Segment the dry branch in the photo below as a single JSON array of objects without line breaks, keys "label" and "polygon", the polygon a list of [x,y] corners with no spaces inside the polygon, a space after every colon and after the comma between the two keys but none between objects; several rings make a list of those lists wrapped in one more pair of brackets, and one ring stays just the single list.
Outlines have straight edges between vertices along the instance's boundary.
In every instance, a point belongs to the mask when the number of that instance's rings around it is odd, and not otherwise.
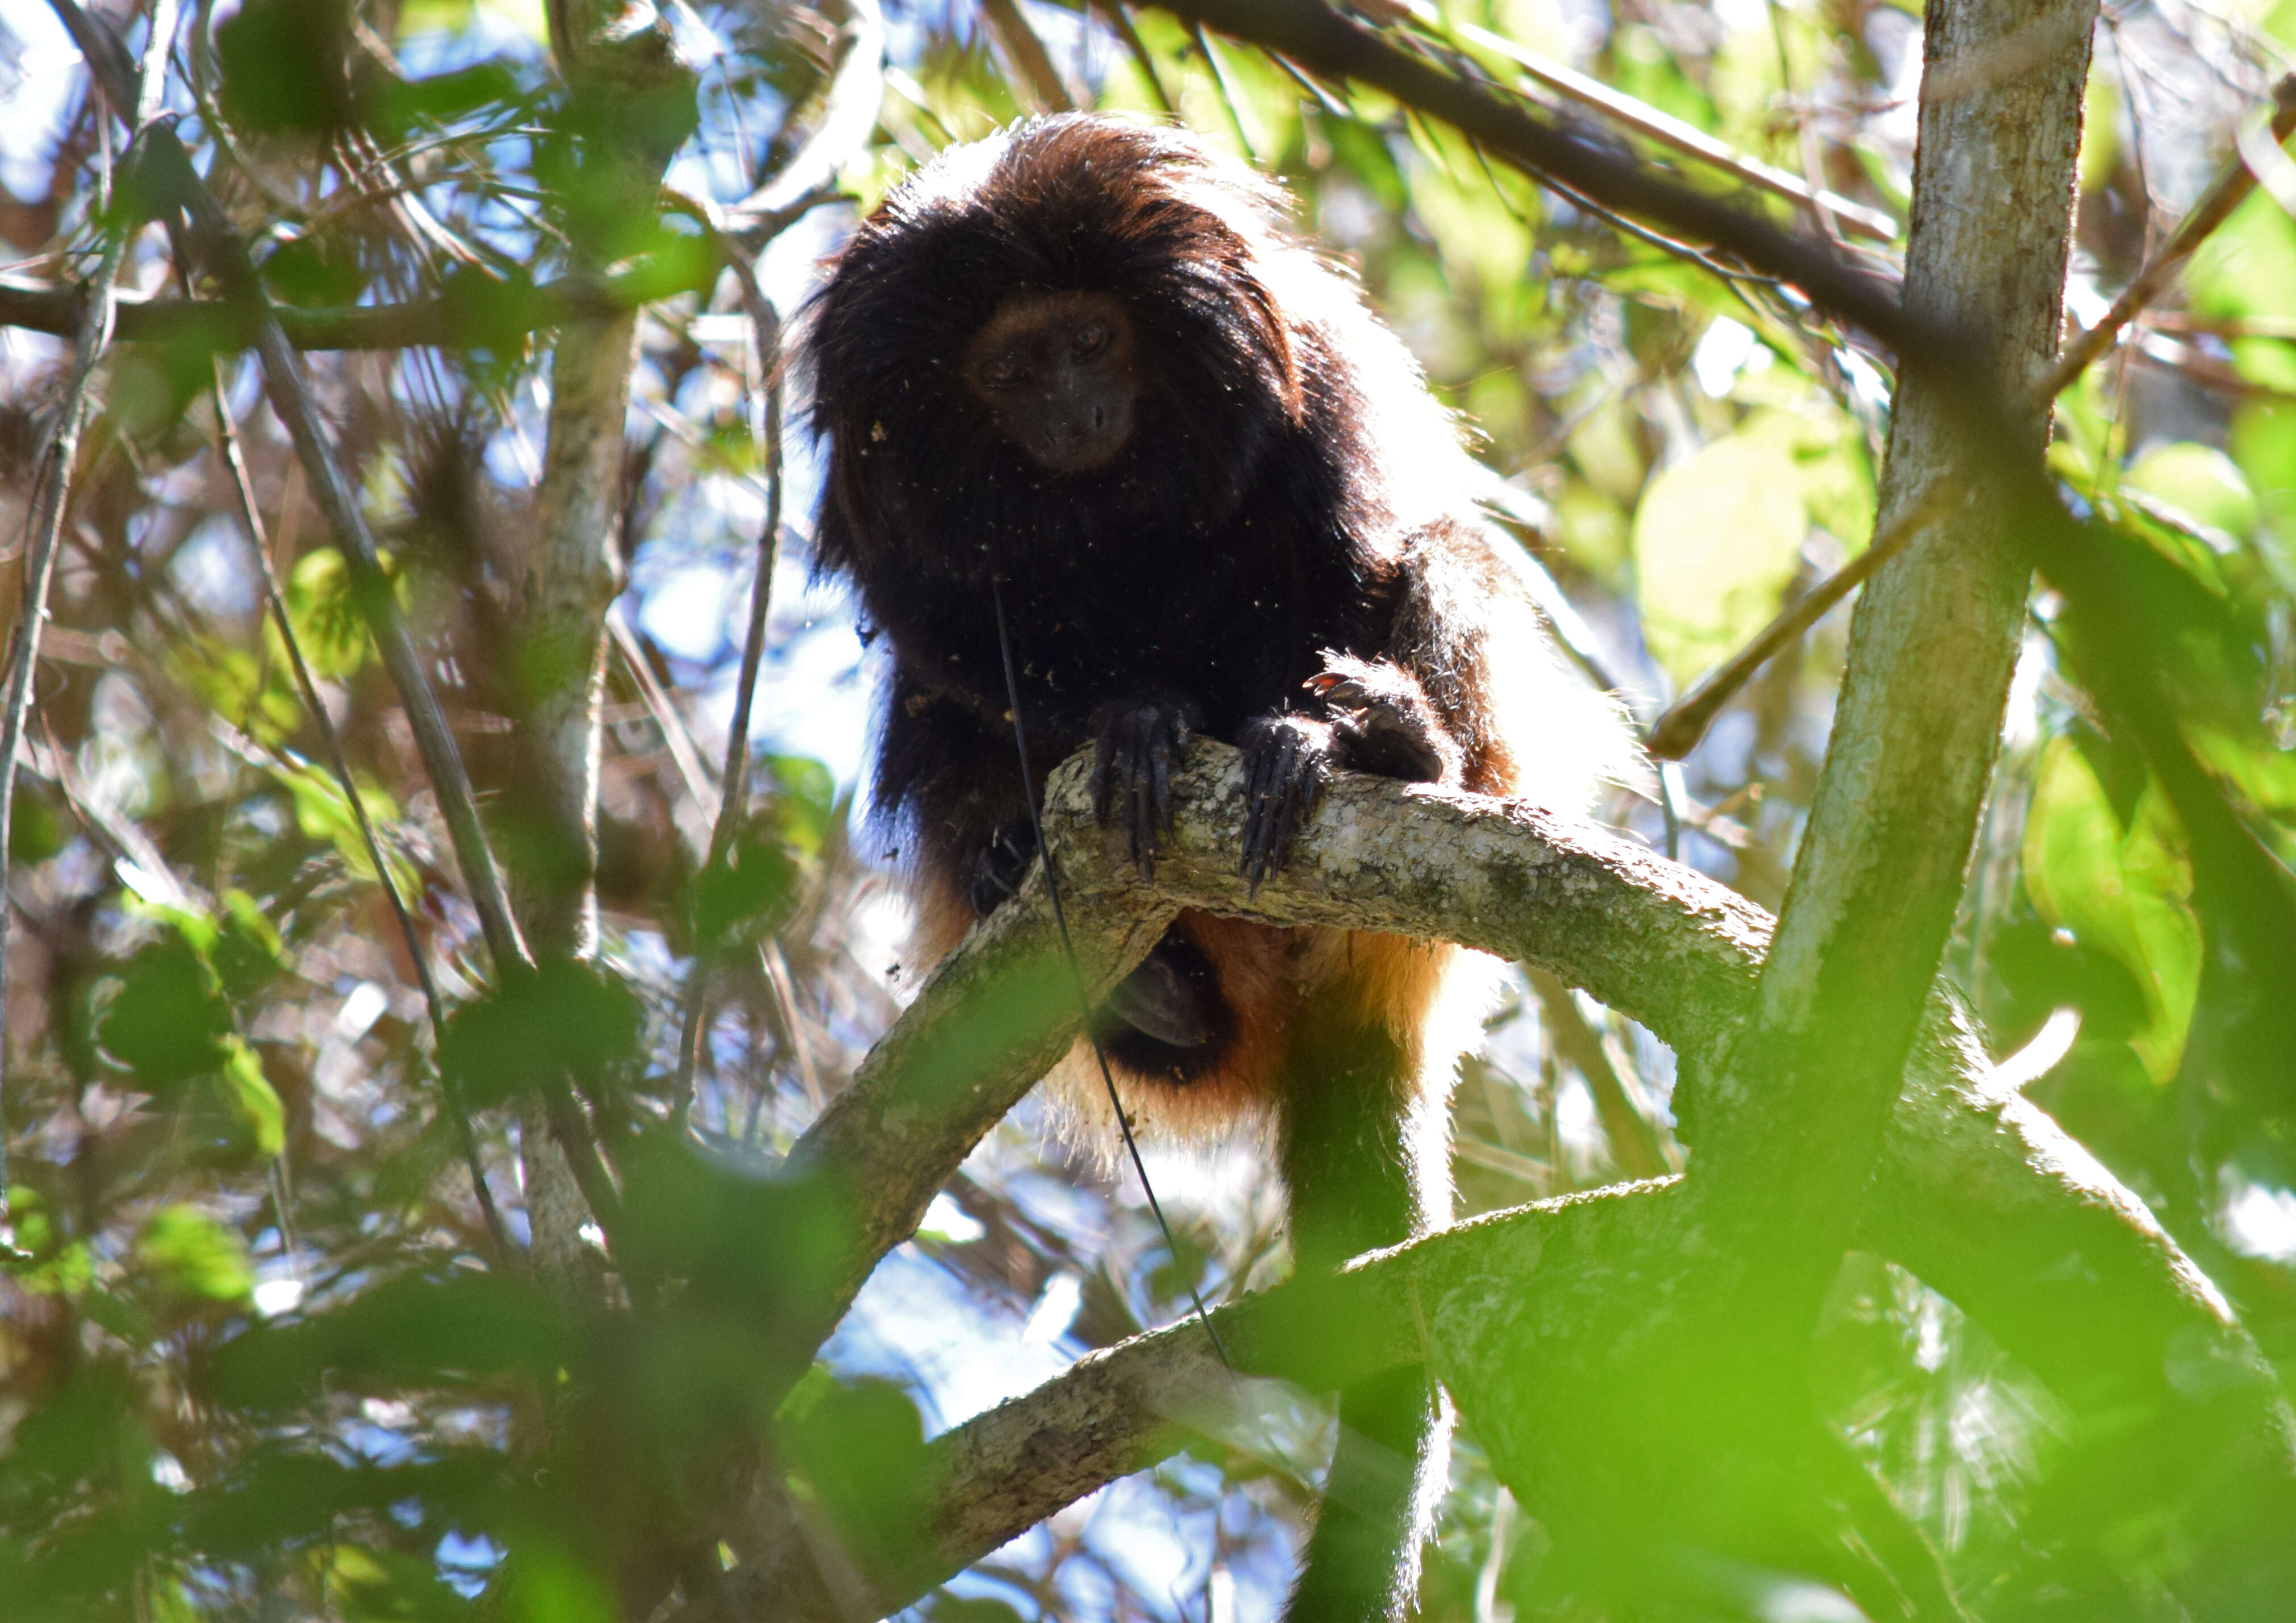
[{"label": "dry branch", "polygon": [[[2245,201],[2259,182],[2244,151],[2236,154],[2095,325],[2078,334],[2033,387],[2038,400],[2051,401],[2110,347],[2116,336],[2164,291],[2192,254]],[[2296,132],[2296,75],[2289,75],[2276,83],[2266,128],[2276,149]]]}]

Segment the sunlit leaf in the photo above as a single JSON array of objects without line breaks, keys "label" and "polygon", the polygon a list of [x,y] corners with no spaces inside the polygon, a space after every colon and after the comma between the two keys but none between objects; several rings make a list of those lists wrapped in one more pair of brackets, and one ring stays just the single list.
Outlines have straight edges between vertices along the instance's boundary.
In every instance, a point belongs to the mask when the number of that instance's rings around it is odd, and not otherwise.
[{"label": "sunlit leaf", "polygon": [[2151,447],[2129,467],[2122,479],[2124,488],[2142,490],[2194,523],[2221,533],[2226,544],[2249,533],[2258,520],[2258,504],[2240,470],[2230,456],[2211,447],[2187,441]]},{"label": "sunlit leaf", "polygon": [[253,1049],[235,1037],[229,1040],[223,1074],[235,1109],[249,1130],[257,1152],[265,1157],[277,1156],[284,1143],[284,1110],[279,1096],[264,1076],[259,1059]]},{"label": "sunlit leaf", "polygon": [[2296,316],[2296,224],[2269,194],[2259,189],[2202,244],[2185,272],[2194,309],[2208,316],[2227,318]]},{"label": "sunlit leaf", "polygon": [[283,591],[299,645],[316,675],[339,678],[357,669],[365,654],[367,644],[365,623],[353,597],[349,569],[340,552],[330,545],[312,549],[297,561]]},{"label": "sunlit leaf", "polygon": [[2149,782],[2128,815],[2118,812],[2085,755],[2072,739],[2060,738],[2050,742],[2037,776],[2023,848],[2025,886],[2042,918],[2113,957],[2132,976],[2144,1001],[2142,1024],[2128,1040],[2156,1082],[2174,1077],[2181,1060],[2198,990],[2203,948],[2199,922],[2190,905],[2191,869],[2165,796]]},{"label": "sunlit leaf", "polygon": [[203,1209],[185,1202],[162,1208],[146,1224],[135,1244],[136,1260],[167,1289],[179,1293],[234,1302],[249,1295],[255,1283],[241,1234]]},{"label": "sunlit leaf", "polygon": [[1716,442],[1656,476],[1636,511],[1632,533],[1638,585],[1651,650],[1678,683],[1686,684],[1734,651],[1776,611],[1784,588],[1793,577],[1809,521],[1792,445],[1777,437],[1735,435]]}]

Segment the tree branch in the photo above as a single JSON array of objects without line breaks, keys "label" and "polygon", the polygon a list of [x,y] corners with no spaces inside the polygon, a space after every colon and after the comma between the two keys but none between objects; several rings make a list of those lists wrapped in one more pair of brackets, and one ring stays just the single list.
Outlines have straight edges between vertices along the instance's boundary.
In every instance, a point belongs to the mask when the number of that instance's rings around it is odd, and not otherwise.
[{"label": "tree branch", "polygon": [[[1603,831],[1527,806],[1347,775],[1331,783],[1284,872],[1250,897],[1234,871],[1245,799],[1234,750],[1200,740],[1173,779],[1177,824],[1149,891],[1091,815],[1082,758],[1055,771],[1046,801],[1046,831],[1070,886],[1071,923],[1096,996],[1144,955],[1178,906],[1268,921],[1446,938],[1544,968],[1647,1024],[1681,1055],[1686,1088],[1729,1047],[1750,1009],[1772,921],[1728,889]],[[2100,1480],[2161,1468],[2161,1455],[2196,1472],[2235,1458],[2255,1478],[2278,1481],[2289,1469],[2288,1423],[2267,1366],[2214,1290],[2134,1197],[2035,1106],[1988,1087],[1988,1063],[1965,1017],[1941,996],[1932,1001],[1864,1209],[1858,1243],[1901,1262],[1956,1302],[2128,1450],[2098,1464]],[[810,1356],[878,1258],[912,1233],[926,1204],[972,1145],[1069,1045],[1077,1025],[1040,886],[1036,879],[951,956],[800,1145],[792,1164],[838,1189],[853,1225],[829,1301],[791,1305],[785,1353],[765,1376],[772,1400]],[[888,1611],[1018,1533],[1056,1505],[1022,1479],[1042,1469],[1078,1495],[1182,1443],[1163,1391],[1210,1388],[1217,1361],[1199,1328],[1184,1324],[1112,1350],[938,1442],[930,1553],[882,1581]],[[1307,1349],[1265,1339],[1248,1303],[1216,1314],[1240,1367],[1328,1387],[1364,1373],[1352,1360],[1416,1357],[1393,1341],[1413,1314],[1380,1296],[1341,1299],[1345,1323],[1362,1329],[1367,1349],[1324,1332]],[[1480,1223],[1418,1242],[1414,1256],[1461,1244],[1459,1318],[1423,1282],[1419,1303],[1430,1324],[1472,1322],[1463,1306],[1506,1284],[1510,1324],[1545,1323],[1529,1371],[1582,1323],[1546,1292],[1529,1241],[1482,1274]],[[1633,1246],[1606,1250],[1607,1291],[1633,1293],[1616,1271],[1653,1250],[1651,1226]],[[1606,1197],[1633,1206],[1672,1184],[1644,1184]],[[1672,1225],[1672,1217],[1603,1217],[1603,1223]],[[2222,1374],[2199,1384],[2177,1373],[2198,1365]],[[745,1547],[781,1548],[768,1529]]]},{"label": "tree branch", "polygon": [[[611,316],[668,298],[704,290],[718,275],[718,266],[703,257],[673,257],[610,276],[573,274],[531,289],[468,291],[437,299],[358,307],[276,307],[273,313],[291,348],[306,351],[380,349],[428,346],[455,348],[499,348],[578,319]],[[121,342],[195,343],[220,352],[255,347],[260,323],[232,300],[129,297],[119,299],[114,336]],[[75,332],[79,297],[73,290],[12,278],[0,278],[0,324],[67,337]]]},{"label": "tree branch", "polygon": [[[1717,244],[1756,269],[1800,286],[1816,305],[1863,328],[1907,362],[1926,366],[1931,383],[1965,421],[1964,473],[1980,504],[1991,507],[2072,609],[2079,672],[2112,724],[2136,741],[2166,788],[2192,842],[2198,891],[2213,913],[2225,955],[2260,988],[2296,984],[2296,885],[2227,801],[2225,791],[2194,754],[2159,676],[2169,656],[2132,585],[2065,510],[2046,472],[2016,452],[2026,441],[2016,425],[2030,418],[2030,391],[1997,365],[1990,337],[1954,328],[1933,310],[1901,308],[1888,284],[1852,266],[1826,243],[1794,234],[1554,127],[1484,82],[1439,68],[1319,0],[1157,0],[1161,8],[1288,57],[1321,76],[1361,81],[1458,128],[1495,159],[1614,209]],[[2256,1053],[2296,1051],[2296,1002],[2263,996],[2255,1000]],[[2048,17],[2021,29],[2009,58],[2024,71],[2063,45]],[[1924,92],[1947,105],[1982,86],[1984,75],[1964,72]]]},{"label": "tree branch", "polygon": [[1816,191],[1803,179],[1739,152],[1701,129],[1558,61],[1472,23],[1444,18],[1428,0],[1394,0],[1421,26],[1439,34],[1449,34],[1473,49],[1510,66],[1537,84],[1599,112],[1628,131],[1719,170],[1748,187],[1767,192],[1806,211],[1822,210],[1872,241],[1888,244],[1898,237],[1897,223],[1887,215],[1829,192]]},{"label": "tree branch", "polygon": [[[518,723],[519,778],[506,799],[518,827],[510,852],[521,912],[541,956],[589,959],[596,950],[597,803],[607,610],[622,584],[619,547],[630,379],[636,357],[636,309],[582,313],[565,323],[552,357],[550,400],[532,565],[524,578],[515,648],[504,651]],[[565,120],[577,152],[561,199],[577,262],[594,275],[639,241],[653,221],[665,170],[694,125],[694,75],[677,56],[666,19],[633,28],[637,11],[615,15],[594,0],[552,0],[546,8],[558,65],[570,85]],[[571,1092],[561,1080],[522,1105],[521,1144],[537,1271],[562,1294],[578,1295],[585,1278],[581,1226],[593,1217],[606,1226],[614,1194],[601,1170],[584,1166],[593,1139]]]},{"label": "tree branch", "polygon": [[[1749,1312],[1792,1339],[1805,1334],[1850,1227],[1950,929],[1992,769],[2033,566],[1988,505],[1964,502],[1878,569],[1861,597],[1829,749],[1752,1021],[1716,1086],[1714,1130],[1700,1149],[1717,1191],[1774,1251],[1751,1259]],[[1935,323],[1984,334],[1997,376],[2011,386],[2030,377],[2054,348],[2058,330],[2094,0],[1932,0],[1925,37],[1926,73],[1905,298]],[[1925,355],[1902,365],[1880,499],[1885,521],[1959,477],[1971,460],[1967,420]],[[2071,48],[2037,53],[1959,98],[1934,94],[1935,81],[2001,57],[2006,37],[2033,28]],[[1988,455],[2041,467],[2047,408],[2030,402]]]},{"label": "tree branch", "polygon": [[[82,433],[92,414],[91,384],[114,335],[117,281],[133,229],[113,174],[104,186],[115,216],[105,224],[102,251],[78,303],[73,361],[37,483],[23,578],[24,600],[0,709],[0,1065],[4,1065],[7,937],[12,908],[8,901],[9,848],[17,758],[22,742],[64,518],[70,507]],[[118,104],[129,127],[131,155],[161,107],[168,53],[172,45],[176,14],[176,0],[159,0],[152,11],[144,62],[137,84]],[[0,1119],[0,1223],[7,1217],[7,1152],[4,1121]]]}]

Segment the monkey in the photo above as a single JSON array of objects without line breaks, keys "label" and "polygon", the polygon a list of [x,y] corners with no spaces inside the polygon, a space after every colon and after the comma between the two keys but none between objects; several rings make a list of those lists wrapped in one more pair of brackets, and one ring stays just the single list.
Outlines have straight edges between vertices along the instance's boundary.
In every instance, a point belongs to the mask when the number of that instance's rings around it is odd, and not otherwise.
[{"label": "monkey", "polygon": [[[1624,747],[1615,705],[1564,671],[1510,553],[1479,517],[1474,493],[1488,482],[1402,342],[1371,314],[1352,278],[1289,229],[1289,193],[1180,128],[1077,113],[1037,118],[941,153],[890,191],[828,265],[799,340],[825,463],[816,565],[854,586],[865,626],[891,651],[873,766],[877,812],[893,825],[919,907],[919,956],[934,963],[1015,890],[1037,856],[1030,814],[1050,766],[1089,745],[1095,807],[1148,878],[1171,815],[1169,771],[1192,737],[1210,736],[1242,750],[1249,795],[1239,868],[1255,887],[1280,870],[1327,776],[1348,770],[1583,811]],[[1455,1065],[1478,1034],[1490,979],[1459,948],[1369,932],[1288,929],[1186,910],[1088,1021],[1140,1132],[1200,1140],[1242,1125],[1267,1130],[1287,1198],[1295,1266],[1304,1276],[1446,1224],[1451,1208],[1447,1102]],[[1446,1409],[1424,1372],[1413,1367],[1341,1394],[1341,1439],[1287,1616],[1354,1622],[1403,1615],[1448,1467]],[[1008,649],[1036,781],[1021,781],[1004,663]]]}]

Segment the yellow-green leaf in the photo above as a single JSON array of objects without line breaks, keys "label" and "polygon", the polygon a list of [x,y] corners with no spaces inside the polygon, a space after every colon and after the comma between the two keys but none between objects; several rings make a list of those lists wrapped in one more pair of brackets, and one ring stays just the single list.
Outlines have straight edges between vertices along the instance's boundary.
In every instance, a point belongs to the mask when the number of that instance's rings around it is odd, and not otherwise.
[{"label": "yellow-green leaf", "polygon": [[164,1207],[149,1219],[136,1242],[137,1261],[171,1290],[185,1294],[227,1301],[242,1299],[252,1291],[253,1280],[243,1242],[237,1232],[201,1208],[185,1202]]},{"label": "yellow-green leaf", "polygon": [[1733,652],[1776,611],[1782,591],[1792,577],[1808,521],[1799,468],[1791,444],[1780,435],[1734,435],[1661,471],[1651,483],[1634,518],[1633,544],[1646,633],[1652,652],[1677,682],[1686,684]]},{"label": "yellow-green leaf", "polygon": [[2087,758],[2070,740],[2059,738],[2044,752],[2028,817],[2023,852],[2025,887],[2044,920],[2116,961],[2130,973],[2145,1004],[2129,1041],[2148,1074],[2162,1083],[2173,1077],[2180,1064],[2196,998],[2203,952],[2200,924],[2188,902],[2192,878],[2180,832],[2158,784],[2148,784],[2124,826]]}]

